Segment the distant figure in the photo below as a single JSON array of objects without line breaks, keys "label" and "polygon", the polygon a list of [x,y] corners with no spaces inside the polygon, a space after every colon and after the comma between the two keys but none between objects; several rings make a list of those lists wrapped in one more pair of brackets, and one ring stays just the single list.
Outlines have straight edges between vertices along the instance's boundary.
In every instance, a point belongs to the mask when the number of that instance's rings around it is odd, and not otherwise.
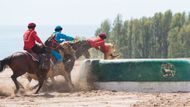
[{"label": "distant figure", "polygon": [[28,25],[28,29],[29,30],[25,31],[24,36],[24,50],[25,50],[31,53],[32,52],[36,53],[37,54],[43,53],[46,51],[42,49],[42,47],[35,43],[37,42],[42,45],[43,45],[43,43],[39,37],[38,36],[36,31],[35,30],[36,24],[34,23],[29,23]]},{"label": "distant figure", "polygon": [[101,52],[103,52],[103,53],[107,51],[108,50],[106,46],[105,45],[104,39],[105,40],[107,36],[105,33],[100,33],[96,38],[88,39],[89,42],[91,46],[92,47],[98,50],[105,50]]},{"label": "distant figure", "polygon": [[[60,32],[62,32],[62,27],[58,25],[59,26],[56,26],[54,30],[56,31],[52,33],[54,34],[51,35],[53,35],[52,39],[57,43],[59,44],[64,42],[71,41],[75,40],[76,39],[72,37],[64,34]],[[56,50],[52,50],[51,53],[55,58],[56,60],[56,62],[62,62],[63,60],[63,59],[59,52],[55,49]]]}]

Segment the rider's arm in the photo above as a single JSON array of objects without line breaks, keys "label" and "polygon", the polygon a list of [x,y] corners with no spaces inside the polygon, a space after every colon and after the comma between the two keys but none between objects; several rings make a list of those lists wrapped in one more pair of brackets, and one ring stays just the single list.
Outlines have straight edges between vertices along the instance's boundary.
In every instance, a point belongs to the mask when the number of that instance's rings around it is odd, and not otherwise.
[{"label": "rider's arm", "polygon": [[61,34],[59,32],[57,35],[56,33],[55,40],[59,43],[61,43],[66,40],[61,36]]},{"label": "rider's arm", "polygon": [[32,36],[34,37],[37,42],[43,44],[43,43],[39,37],[38,36],[36,32],[33,32]]},{"label": "rider's arm", "polygon": [[70,41],[74,40],[74,38],[69,36],[64,35],[64,34],[63,34],[60,33],[56,34],[55,40],[60,43],[62,43],[64,41]]},{"label": "rider's arm", "polygon": [[65,35],[65,34],[60,35],[63,37],[61,38],[63,38],[67,41],[73,41],[75,39],[73,37]]}]

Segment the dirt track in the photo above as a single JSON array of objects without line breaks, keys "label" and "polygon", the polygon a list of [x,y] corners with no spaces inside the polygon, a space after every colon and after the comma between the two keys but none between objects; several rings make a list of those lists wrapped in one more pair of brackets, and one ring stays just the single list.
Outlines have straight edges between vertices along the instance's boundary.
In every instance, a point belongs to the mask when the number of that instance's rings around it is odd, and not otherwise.
[{"label": "dirt track", "polygon": [[[62,81],[62,77],[57,77],[58,82],[55,84],[50,83],[40,91],[40,93],[36,95],[31,93],[34,93],[34,90],[30,90],[25,87],[26,89],[25,91],[21,91],[18,95],[14,95],[13,91],[14,89],[14,85],[10,77],[12,73],[11,69],[7,69],[1,73],[0,74],[0,103],[0,107],[16,107],[14,106],[21,107],[42,107],[46,106],[53,107],[93,107],[101,107],[155,107],[190,107],[190,93],[152,93],[130,92],[123,92],[107,91],[99,90],[83,91],[79,90],[75,92],[69,93],[71,92],[67,92],[67,88]],[[73,71],[72,76],[76,79],[73,79],[74,83],[77,84],[77,71],[79,70],[80,62],[77,62]],[[26,80],[24,76],[18,79],[25,86],[27,86],[28,81]],[[36,84],[35,83],[37,82],[33,81],[30,85]],[[54,86],[54,88],[51,87]]]}]

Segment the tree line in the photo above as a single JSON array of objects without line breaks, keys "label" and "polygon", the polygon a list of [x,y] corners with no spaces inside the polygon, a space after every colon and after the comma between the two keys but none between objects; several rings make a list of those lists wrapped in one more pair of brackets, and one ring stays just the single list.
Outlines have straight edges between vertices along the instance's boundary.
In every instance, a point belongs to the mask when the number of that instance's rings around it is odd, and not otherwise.
[{"label": "tree line", "polygon": [[[189,57],[190,55],[190,14],[184,13],[186,12],[180,13],[176,13],[174,14],[169,10],[163,13],[159,12],[154,14],[154,16],[150,17],[143,17],[139,19],[122,20],[122,16],[121,15],[117,15],[113,23],[111,23],[108,19],[103,21],[100,26],[96,31],[95,34],[96,35],[101,32],[105,32],[108,36],[106,40],[106,42],[110,42],[115,44],[115,47],[117,51],[121,56],[121,58],[174,58]],[[98,53],[96,51],[96,55],[92,54],[96,57]]]}]

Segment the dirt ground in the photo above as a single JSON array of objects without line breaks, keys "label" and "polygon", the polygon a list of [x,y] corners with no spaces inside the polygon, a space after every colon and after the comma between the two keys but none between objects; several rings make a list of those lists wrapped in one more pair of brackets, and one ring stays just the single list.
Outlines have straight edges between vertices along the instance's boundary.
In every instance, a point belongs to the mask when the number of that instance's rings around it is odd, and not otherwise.
[{"label": "dirt ground", "polygon": [[[15,95],[14,92],[15,87],[10,77],[12,73],[11,69],[7,69],[0,73],[0,107],[43,107],[47,106],[52,107],[190,107],[190,93],[181,93],[183,92],[175,93],[153,93],[131,92],[121,92],[101,90],[79,90],[79,89],[73,92],[68,92],[68,90],[65,84],[64,83],[64,79],[60,76],[56,77],[57,82],[55,83],[47,83],[47,85],[43,87],[39,94],[32,94],[36,91],[34,90],[30,90],[29,88],[37,83],[36,81],[32,81],[28,86],[28,82],[24,76],[20,77],[18,80],[24,85],[25,89],[22,89],[19,93]],[[75,86],[77,86],[77,81],[78,81],[77,77],[81,62],[77,61],[79,62],[76,62],[75,66],[72,72],[72,76]]]}]

